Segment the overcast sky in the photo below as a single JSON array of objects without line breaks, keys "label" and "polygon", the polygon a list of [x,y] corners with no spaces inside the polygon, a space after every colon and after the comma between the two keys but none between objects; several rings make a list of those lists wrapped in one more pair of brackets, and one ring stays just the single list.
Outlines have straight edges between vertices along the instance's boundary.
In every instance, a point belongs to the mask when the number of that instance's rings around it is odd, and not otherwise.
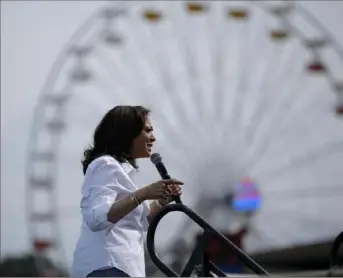
[{"label": "overcast sky", "polygon": [[[25,188],[27,184],[25,178],[25,167],[28,136],[37,99],[48,72],[57,55],[73,33],[90,15],[96,9],[101,8],[105,1],[1,1],[1,257],[11,254],[20,253],[28,250],[29,244],[27,226],[25,200]],[[310,10],[325,25],[334,33],[338,41],[343,45],[343,1],[303,1],[302,5]],[[71,254],[78,229],[74,221],[80,221],[73,218],[65,222],[64,238],[68,232],[68,225],[74,225],[72,240],[67,241],[67,256],[70,262]],[[75,187],[72,194],[77,194],[79,188]],[[67,167],[61,171],[68,173]],[[78,199],[71,199],[78,204]],[[82,137],[83,142],[89,140]]]}]

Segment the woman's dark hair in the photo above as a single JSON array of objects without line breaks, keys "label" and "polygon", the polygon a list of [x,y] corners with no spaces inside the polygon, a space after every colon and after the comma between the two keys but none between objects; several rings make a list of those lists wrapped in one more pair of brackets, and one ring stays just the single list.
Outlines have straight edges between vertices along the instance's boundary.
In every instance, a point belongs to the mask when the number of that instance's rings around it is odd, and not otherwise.
[{"label": "woman's dark hair", "polygon": [[131,151],[133,140],[140,134],[144,127],[146,119],[151,110],[141,106],[116,106],[107,112],[96,128],[93,137],[93,145],[84,151],[84,157],[82,161],[83,169],[84,175],[89,164],[95,159],[103,155],[110,155],[120,162],[129,162],[133,167],[138,168],[134,159],[131,155]]}]

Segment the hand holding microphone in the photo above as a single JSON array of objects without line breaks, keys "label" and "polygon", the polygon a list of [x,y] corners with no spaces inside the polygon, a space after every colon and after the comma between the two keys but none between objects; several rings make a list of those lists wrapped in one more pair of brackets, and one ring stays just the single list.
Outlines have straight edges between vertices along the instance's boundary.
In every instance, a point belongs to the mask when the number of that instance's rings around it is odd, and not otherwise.
[{"label": "hand holding microphone", "polygon": [[[161,201],[165,204],[167,204],[174,200],[178,203],[182,203],[181,202],[180,196],[182,192],[181,191],[180,185],[183,185],[183,183],[176,180],[173,181],[177,181],[176,183],[170,182],[167,186],[169,189],[169,197],[165,198]],[[162,161],[161,155],[157,153],[153,153],[150,158],[152,162],[156,167],[160,175],[164,182],[172,180],[167,170]]]},{"label": "hand holding microphone", "polygon": [[181,190],[179,186],[184,184],[180,181],[175,179],[167,179],[165,180],[161,180],[153,183],[145,187],[144,189],[142,198],[145,200],[152,200],[161,199],[161,203],[165,203],[168,199],[173,198],[178,195],[179,195]]}]

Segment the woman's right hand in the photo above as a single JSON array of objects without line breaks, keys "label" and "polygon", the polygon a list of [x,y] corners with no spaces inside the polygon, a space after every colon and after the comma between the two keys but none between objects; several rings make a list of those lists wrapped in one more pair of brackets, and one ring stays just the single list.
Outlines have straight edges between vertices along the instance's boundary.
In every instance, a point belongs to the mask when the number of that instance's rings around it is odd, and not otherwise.
[{"label": "woman's right hand", "polygon": [[183,185],[183,182],[180,181],[175,179],[171,179],[167,180],[161,180],[153,183],[139,190],[141,192],[137,192],[138,196],[137,197],[141,200],[150,200],[163,199],[167,199],[172,193],[171,188],[170,190],[169,185]]}]

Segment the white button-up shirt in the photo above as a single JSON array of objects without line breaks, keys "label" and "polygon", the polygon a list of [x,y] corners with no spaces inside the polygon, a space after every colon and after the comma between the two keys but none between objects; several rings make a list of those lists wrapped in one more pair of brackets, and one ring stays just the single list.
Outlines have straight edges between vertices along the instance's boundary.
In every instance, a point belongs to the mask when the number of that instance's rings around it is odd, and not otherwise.
[{"label": "white button-up shirt", "polygon": [[144,239],[144,235],[148,227],[149,202],[145,201],[131,212],[114,224],[107,221],[107,214],[113,203],[123,197],[140,188],[134,182],[133,177],[136,171],[129,163],[120,163],[111,156],[106,155],[98,158],[91,162],[87,169],[82,187],[82,198],[81,202],[82,220],[81,233],[76,246],[71,273],[72,276],[84,277],[95,270],[110,267],[115,267],[125,272],[132,277],[145,277]]}]

